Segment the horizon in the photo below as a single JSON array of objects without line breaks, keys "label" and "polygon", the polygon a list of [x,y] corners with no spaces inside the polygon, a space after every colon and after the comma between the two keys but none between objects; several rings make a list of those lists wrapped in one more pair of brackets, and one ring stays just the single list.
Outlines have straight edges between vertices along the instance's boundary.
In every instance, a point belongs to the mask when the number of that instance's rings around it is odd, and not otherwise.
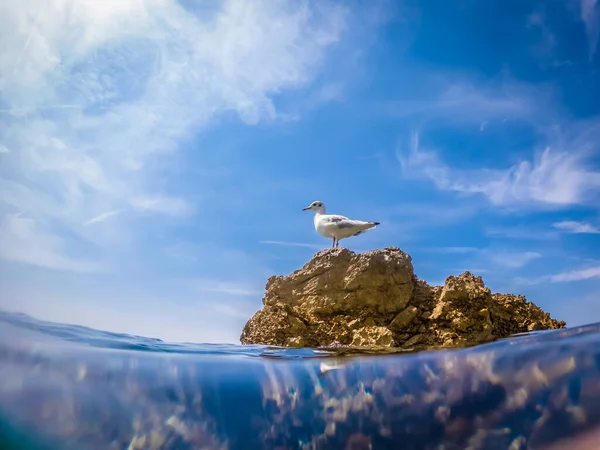
[{"label": "horizon", "polygon": [[45,10],[30,2],[2,5],[0,69],[0,309],[44,320],[176,342],[237,343],[244,324],[260,307],[267,277],[288,274],[304,265],[316,252],[332,245],[313,228],[313,213],[301,210],[315,200],[323,201],[328,213],[381,223],[373,230],[339,243],[355,252],[395,246],[411,255],[416,275],[432,285],[442,285],[447,276],[469,272],[482,277],[490,291],[523,295],[569,327],[600,322],[600,2],[596,0],[459,2],[450,5],[422,0],[363,2],[312,1],[198,2],[183,0],[50,2]]}]

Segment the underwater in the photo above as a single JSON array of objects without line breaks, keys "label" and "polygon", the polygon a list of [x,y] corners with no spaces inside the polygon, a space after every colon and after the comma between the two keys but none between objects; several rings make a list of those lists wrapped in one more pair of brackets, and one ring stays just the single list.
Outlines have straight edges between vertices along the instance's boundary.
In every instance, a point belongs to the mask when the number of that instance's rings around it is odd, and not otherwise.
[{"label": "underwater", "polygon": [[158,339],[106,332],[77,326],[40,321],[22,314],[4,312],[0,314],[0,446],[3,450],[180,449],[502,449],[597,449],[600,435],[600,324],[562,329],[531,332],[474,347],[413,353],[390,350],[386,352],[354,351],[350,348],[292,349],[255,345],[168,343]]}]

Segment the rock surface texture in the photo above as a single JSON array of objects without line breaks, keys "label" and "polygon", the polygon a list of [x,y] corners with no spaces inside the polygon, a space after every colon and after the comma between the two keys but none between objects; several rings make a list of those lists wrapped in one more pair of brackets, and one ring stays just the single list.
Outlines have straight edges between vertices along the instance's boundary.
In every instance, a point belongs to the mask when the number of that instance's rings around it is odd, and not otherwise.
[{"label": "rock surface texture", "polygon": [[262,308],[246,323],[240,338],[242,344],[259,344],[292,347],[354,346],[359,347],[398,347],[415,350],[444,347],[458,347],[487,342],[518,333],[536,330],[563,328],[566,322],[556,320],[522,296],[492,293],[484,284],[482,278],[466,272],[458,276],[448,276],[443,287],[430,286],[414,274],[411,257],[399,249],[393,247],[357,254],[345,248],[328,249],[318,252],[308,263],[288,276],[273,276],[268,279]]}]

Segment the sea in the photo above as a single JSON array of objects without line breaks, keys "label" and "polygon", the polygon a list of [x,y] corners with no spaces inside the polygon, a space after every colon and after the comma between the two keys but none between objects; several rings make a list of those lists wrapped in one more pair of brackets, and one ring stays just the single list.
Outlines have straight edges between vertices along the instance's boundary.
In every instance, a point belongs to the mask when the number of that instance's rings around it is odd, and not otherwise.
[{"label": "sea", "polygon": [[354,349],[349,347],[292,349],[256,345],[229,345],[202,343],[171,343],[153,338],[114,333],[84,327],[41,321],[22,314],[0,312],[0,449],[71,449],[75,450],[98,449],[277,449],[400,449],[463,450],[486,449],[600,450],[600,324],[521,334],[479,346],[413,353],[390,349]]}]

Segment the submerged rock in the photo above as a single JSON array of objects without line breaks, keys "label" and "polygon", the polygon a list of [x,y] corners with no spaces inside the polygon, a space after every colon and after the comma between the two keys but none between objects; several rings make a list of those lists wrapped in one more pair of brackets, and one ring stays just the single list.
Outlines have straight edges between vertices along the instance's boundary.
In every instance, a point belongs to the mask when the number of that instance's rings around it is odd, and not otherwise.
[{"label": "submerged rock", "polygon": [[263,307],[246,323],[240,338],[242,344],[258,344],[293,347],[323,347],[337,345],[391,347],[419,350],[429,348],[467,346],[491,341],[518,333],[536,330],[563,328],[566,322],[552,319],[549,314],[519,295],[494,294],[484,284],[483,279],[468,272],[447,278],[443,287],[429,285],[414,274],[411,256],[395,247],[358,254],[344,248],[329,249],[318,252],[308,263],[288,276],[273,276],[267,281]]}]

